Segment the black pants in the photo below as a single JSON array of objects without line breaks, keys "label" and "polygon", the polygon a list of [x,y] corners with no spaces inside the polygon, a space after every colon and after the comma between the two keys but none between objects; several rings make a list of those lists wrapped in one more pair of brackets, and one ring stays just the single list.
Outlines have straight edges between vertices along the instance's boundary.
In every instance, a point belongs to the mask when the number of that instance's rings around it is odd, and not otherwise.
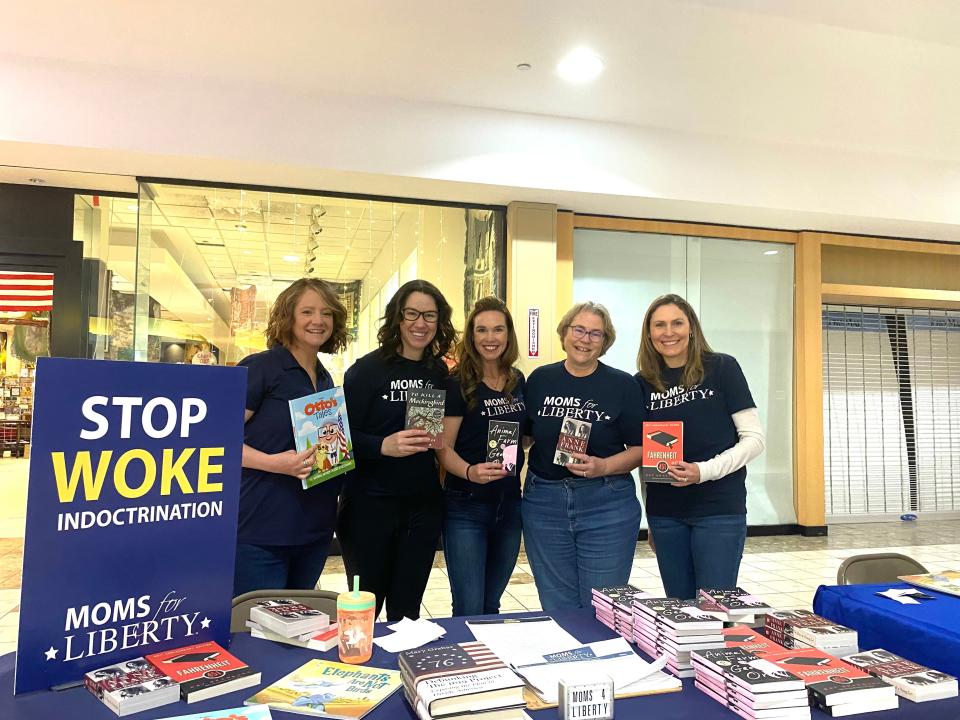
[{"label": "black pants", "polygon": [[441,531],[443,514],[442,495],[395,497],[368,495],[355,492],[343,496],[338,517],[337,530],[349,586],[354,575],[360,575],[360,589],[376,593],[378,617],[385,601],[388,621],[397,621],[404,617],[419,619],[422,599],[433,564]]}]

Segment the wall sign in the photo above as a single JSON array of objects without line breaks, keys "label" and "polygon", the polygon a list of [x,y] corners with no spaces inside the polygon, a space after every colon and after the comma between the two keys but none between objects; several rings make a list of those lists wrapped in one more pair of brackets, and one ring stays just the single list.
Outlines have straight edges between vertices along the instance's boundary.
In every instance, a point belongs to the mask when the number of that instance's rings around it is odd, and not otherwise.
[{"label": "wall sign", "polygon": [[15,692],[36,690],[80,679],[86,671],[150,653],[207,640],[228,644],[236,535],[246,379],[246,368],[41,358],[37,362]]},{"label": "wall sign", "polygon": [[535,358],[539,357],[539,326],[540,312],[539,308],[530,307],[528,311],[528,358]]}]

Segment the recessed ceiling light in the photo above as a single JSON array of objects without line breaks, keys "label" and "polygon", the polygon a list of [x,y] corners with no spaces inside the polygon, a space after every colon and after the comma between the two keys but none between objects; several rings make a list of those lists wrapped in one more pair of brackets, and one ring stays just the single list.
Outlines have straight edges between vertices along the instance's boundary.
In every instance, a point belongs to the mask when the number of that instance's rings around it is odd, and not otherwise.
[{"label": "recessed ceiling light", "polygon": [[529,63],[520,63],[516,65],[516,69],[520,71],[529,71],[532,67],[533,66]]},{"label": "recessed ceiling light", "polygon": [[779,250],[767,250],[762,253],[765,255],[775,255],[779,253]]},{"label": "recessed ceiling light", "polygon": [[136,203],[132,203],[134,204],[129,204],[126,206],[128,211],[137,211],[138,209],[138,204]]},{"label": "recessed ceiling light", "polygon": [[299,256],[295,255],[284,255],[283,260],[287,262],[296,262],[300,260],[301,259]]},{"label": "recessed ceiling light", "polygon": [[247,255],[251,255],[252,253],[252,251],[248,250],[244,250],[243,249],[242,254]]},{"label": "recessed ceiling light", "polygon": [[585,47],[575,48],[557,63],[557,71],[561,78],[572,83],[584,83],[593,80],[600,75],[604,67],[603,61],[589,49]]},{"label": "recessed ceiling light", "polygon": [[245,224],[239,223],[235,225],[235,229],[241,232],[243,232],[247,230],[247,226]]},{"label": "recessed ceiling light", "polygon": [[29,183],[39,185],[46,184],[47,181],[45,179],[36,177],[33,177],[28,179]]}]

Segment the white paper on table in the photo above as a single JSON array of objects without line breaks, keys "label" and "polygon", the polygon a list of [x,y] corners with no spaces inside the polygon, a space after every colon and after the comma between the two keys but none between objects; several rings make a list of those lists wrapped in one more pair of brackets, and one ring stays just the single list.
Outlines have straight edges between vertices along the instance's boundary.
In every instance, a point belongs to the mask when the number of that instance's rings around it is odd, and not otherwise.
[{"label": "white paper on table", "polygon": [[549,616],[539,616],[528,618],[510,618],[505,616],[494,620],[467,621],[466,624],[476,640],[484,643],[498,657],[507,664],[513,664],[515,660],[567,650],[582,644]]},{"label": "white paper on table", "polygon": [[607,675],[614,681],[614,694],[673,689],[681,686],[680,680],[661,671],[668,661],[665,655],[650,664],[638,656],[622,637],[569,648],[562,652],[529,656],[512,665],[513,670],[523,678],[546,703],[553,704],[558,702],[558,685],[561,678],[570,681],[599,674]]},{"label": "white paper on table", "polygon": [[912,597],[911,596],[916,592],[912,589],[889,589],[885,591],[876,593],[874,594],[892,599],[902,604],[920,604],[920,602]]},{"label": "white paper on table", "polygon": [[387,627],[395,631],[373,639],[374,644],[388,652],[396,653],[405,650],[420,647],[441,637],[445,634],[445,630],[439,624],[424,619],[412,620],[405,618]]}]

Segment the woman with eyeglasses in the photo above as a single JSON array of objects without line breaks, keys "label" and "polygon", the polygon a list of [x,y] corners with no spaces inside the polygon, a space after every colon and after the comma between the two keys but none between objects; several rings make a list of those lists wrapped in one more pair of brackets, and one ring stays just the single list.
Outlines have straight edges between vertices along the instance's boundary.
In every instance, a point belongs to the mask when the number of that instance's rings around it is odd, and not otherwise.
[{"label": "woman with eyeglasses", "polygon": [[405,429],[407,390],[422,388],[443,388],[448,372],[444,359],[456,341],[451,307],[435,285],[421,279],[404,283],[388,302],[378,334],[379,347],[358,360],[345,373],[344,388],[357,466],[345,481],[337,527],[348,577],[359,574],[361,589],[376,593],[378,615],[385,602],[388,621],[419,617],[421,602],[440,537],[443,507],[435,452],[428,448],[430,437],[425,430]]},{"label": "woman with eyeglasses", "polygon": [[647,310],[643,323],[637,360],[643,401],[651,421],[683,421],[683,460],[667,470],[676,483],[646,483],[646,504],[650,530],[665,591],[669,597],[694,598],[700,589],[730,589],[735,588],[746,535],[746,464],[763,451],[765,442],[758,412],[742,370],[733,356],[713,352],[706,340],[694,309],[681,296],[670,294],[656,299]]},{"label": "woman with eyeglasses", "polygon": [[[519,476],[525,460],[520,438],[526,433],[525,382],[523,374],[513,366],[519,357],[518,342],[511,315],[502,300],[487,296],[477,301],[467,318],[465,332],[456,349],[456,367],[447,382],[446,411],[444,422],[445,447],[438,453],[446,470],[443,545],[452,596],[454,616],[498,613],[501,597],[509,581],[517,560],[521,536]],[[515,422],[516,435],[511,442],[499,442],[490,429],[493,422]],[[489,442],[497,443],[496,452],[503,462],[488,462]]]},{"label": "woman with eyeglasses", "polygon": [[587,301],[573,306],[560,321],[557,329],[567,359],[535,369],[528,378],[526,402],[533,443],[522,500],[523,541],[544,611],[590,606],[592,588],[625,584],[629,578],[642,514],[631,472],[641,463],[643,409],[638,385],[631,376],[598,360],[614,344],[616,334],[607,309],[601,305]]}]

